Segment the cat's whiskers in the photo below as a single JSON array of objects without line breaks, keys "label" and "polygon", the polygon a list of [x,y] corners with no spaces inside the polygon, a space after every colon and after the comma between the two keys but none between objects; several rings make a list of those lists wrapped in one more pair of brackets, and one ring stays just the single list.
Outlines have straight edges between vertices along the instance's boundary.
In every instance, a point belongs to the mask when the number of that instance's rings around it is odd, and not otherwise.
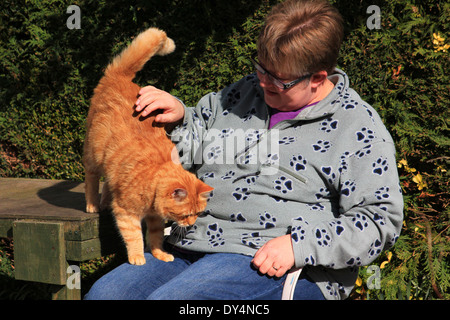
[{"label": "cat's whiskers", "polygon": [[173,224],[172,225],[171,234],[175,236],[175,242],[177,243],[183,239],[186,235],[188,230],[186,229],[189,227],[183,227],[175,223]]}]

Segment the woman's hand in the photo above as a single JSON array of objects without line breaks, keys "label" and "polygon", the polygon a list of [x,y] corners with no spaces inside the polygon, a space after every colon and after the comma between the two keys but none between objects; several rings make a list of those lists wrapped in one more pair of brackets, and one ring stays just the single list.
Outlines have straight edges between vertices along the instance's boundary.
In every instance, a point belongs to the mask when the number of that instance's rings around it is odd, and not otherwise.
[{"label": "woman's hand", "polygon": [[137,113],[142,111],[141,115],[144,117],[148,115],[152,112],[158,110],[158,109],[163,110],[163,113],[157,115],[155,119],[156,122],[165,123],[174,123],[179,121],[184,118],[184,108],[181,102],[169,93],[151,86],[147,86],[142,88],[139,92],[139,97],[135,104]]},{"label": "woman's hand", "polygon": [[295,262],[290,233],[289,234],[273,239],[264,244],[256,253],[252,261],[253,265],[259,269],[262,274],[266,274],[270,276],[281,277],[294,266]]}]

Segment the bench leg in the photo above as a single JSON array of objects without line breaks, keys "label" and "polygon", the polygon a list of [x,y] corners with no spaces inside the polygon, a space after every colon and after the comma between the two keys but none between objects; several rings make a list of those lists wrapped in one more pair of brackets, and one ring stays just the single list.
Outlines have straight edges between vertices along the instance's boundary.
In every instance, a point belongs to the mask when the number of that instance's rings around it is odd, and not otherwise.
[{"label": "bench leg", "polygon": [[54,285],[53,284],[51,288],[52,300],[81,300],[81,290],[76,288],[70,289],[66,286]]},{"label": "bench leg", "polygon": [[22,220],[13,222],[13,228],[15,267],[15,279],[20,280],[52,284],[52,299],[80,299],[81,295],[81,291],[78,285],[73,285],[71,276],[73,276],[72,269],[68,269],[69,265],[66,259],[66,247],[64,237],[64,227],[62,222],[41,222]]}]

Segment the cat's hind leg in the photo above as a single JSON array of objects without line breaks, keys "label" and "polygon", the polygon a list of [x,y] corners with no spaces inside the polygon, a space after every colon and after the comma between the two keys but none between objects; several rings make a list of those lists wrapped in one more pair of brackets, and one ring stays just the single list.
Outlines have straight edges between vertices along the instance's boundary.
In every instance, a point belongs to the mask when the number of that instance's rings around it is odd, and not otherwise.
[{"label": "cat's hind leg", "polygon": [[108,186],[108,184],[106,181],[103,183],[101,195],[100,205],[99,209],[102,211],[106,210],[110,208],[111,208],[112,196],[112,195]]},{"label": "cat's hind leg", "polygon": [[86,170],[85,175],[85,190],[86,208],[86,212],[91,213],[100,212],[99,185],[99,181],[100,177],[97,173],[92,171]]}]

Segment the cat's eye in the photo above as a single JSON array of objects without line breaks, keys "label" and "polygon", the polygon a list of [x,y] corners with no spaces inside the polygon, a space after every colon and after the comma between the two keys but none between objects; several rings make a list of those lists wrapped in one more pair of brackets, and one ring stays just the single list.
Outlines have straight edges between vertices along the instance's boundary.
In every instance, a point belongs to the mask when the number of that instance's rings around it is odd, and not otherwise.
[{"label": "cat's eye", "polygon": [[182,216],[181,218],[183,219],[187,219],[191,217],[197,217],[203,213],[201,211],[200,213],[188,214]]}]

